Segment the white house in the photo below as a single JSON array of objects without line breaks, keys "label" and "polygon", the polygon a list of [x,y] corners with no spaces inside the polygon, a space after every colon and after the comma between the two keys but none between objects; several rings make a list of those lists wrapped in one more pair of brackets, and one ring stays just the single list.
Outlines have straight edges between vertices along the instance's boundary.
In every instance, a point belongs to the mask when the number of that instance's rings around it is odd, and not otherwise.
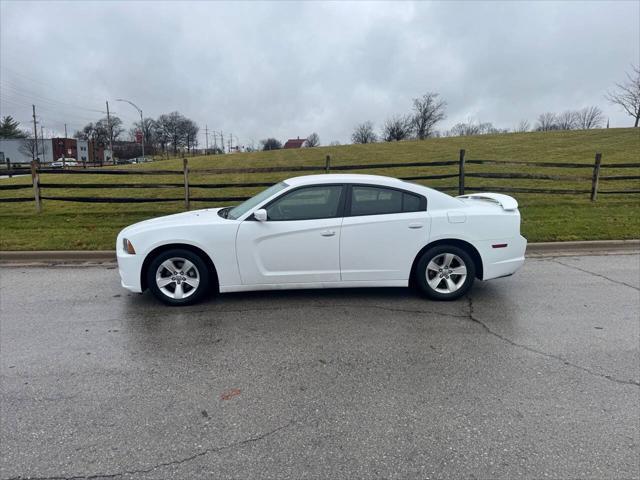
[{"label": "white house", "polygon": [[78,138],[77,143],[77,161],[80,163],[89,162],[89,148],[88,141],[84,140],[79,140]]}]

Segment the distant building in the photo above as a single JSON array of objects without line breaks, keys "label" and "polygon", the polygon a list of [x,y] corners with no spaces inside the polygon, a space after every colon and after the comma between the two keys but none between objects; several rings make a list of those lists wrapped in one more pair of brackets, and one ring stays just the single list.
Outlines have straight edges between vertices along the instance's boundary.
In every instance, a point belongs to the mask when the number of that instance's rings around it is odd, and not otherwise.
[{"label": "distant building", "polygon": [[79,163],[90,163],[89,156],[89,142],[86,140],[77,140],[76,143],[77,146],[76,151],[76,158]]},{"label": "distant building", "polygon": [[[4,155],[5,161],[7,158],[13,163],[30,163],[33,159],[30,151],[25,148],[25,143],[30,139],[0,139],[0,150]],[[49,163],[53,161],[52,150],[52,143],[51,139],[41,139],[39,138],[37,143],[38,149],[38,157],[41,163]]]},{"label": "distant building", "polygon": [[300,137],[296,138],[298,139],[290,139],[286,141],[283,147],[285,149],[301,148],[305,145],[306,139],[300,139]]},{"label": "distant building", "polygon": [[57,160],[61,158],[77,158],[77,140],[70,138],[52,138],[53,156],[54,159]]}]

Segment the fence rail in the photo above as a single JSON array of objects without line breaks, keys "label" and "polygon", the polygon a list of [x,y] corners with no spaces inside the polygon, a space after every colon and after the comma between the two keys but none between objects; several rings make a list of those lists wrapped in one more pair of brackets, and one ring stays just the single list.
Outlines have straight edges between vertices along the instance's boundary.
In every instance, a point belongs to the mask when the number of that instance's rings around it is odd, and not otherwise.
[{"label": "fence rail", "polygon": [[[11,203],[35,201],[36,209],[40,213],[42,200],[91,203],[141,203],[184,202],[185,208],[189,210],[191,201],[208,202],[233,202],[247,200],[246,196],[222,196],[206,197],[192,196],[191,189],[217,189],[263,187],[270,186],[272,182],[189,183],[191,173],[219,175],[238,173],[250,174],[290,172],[323,172],[386,169],[391,168],[456,167],[457,173],[429,174],[398,177],[404,180],[421,180],[458,179],[457,185],[438,186],[437,190],[456,191],[461,195],[468,191],[491,191],[509,193],[577,195],[589,194],[592,201],[597,201],[597,194],[640,194],[640,189],[599,190],[600,181],[610,182],[640,180],[640,175],[600,175],[601,169],[640,168],[640,163],[622,163],[602,165],[602,155],[597,152],[593,163],[575,163],[500,160],[466,159],[466,150],[460,150],[458,160],[420,162],[331,165],[331,157],[327,155],[323,165],[311,166],[294,165],[290,166],[244,168],[219,168],[201,169],[190,173],[188,161],[184,157],[182,170],[110,169],[82,169],[73,168],[61,169],[41,168],[34,162],[27,168],[9,168],[5,171],[10,175],[31,175],[31,184],[0,185],[0,191],[33,189],[33,197],[0,198],[0,202]],[[40,181],[40,174],[117,175],[179,175],[183,177],[181,182],[143,183],[53,183]],[[108,197],[43,195],[40,189],[172,189],[183,188],[184,198],[166,197]],[[589,186],[582,189],[560,188],[536,188],[509,186],[466,185],[467,179],[498,179],[583,182]],[[591,175],[578,175],[508,172],[466,172],[467,165],[526,166],[540,168],[560,168],[591,169]]]}]

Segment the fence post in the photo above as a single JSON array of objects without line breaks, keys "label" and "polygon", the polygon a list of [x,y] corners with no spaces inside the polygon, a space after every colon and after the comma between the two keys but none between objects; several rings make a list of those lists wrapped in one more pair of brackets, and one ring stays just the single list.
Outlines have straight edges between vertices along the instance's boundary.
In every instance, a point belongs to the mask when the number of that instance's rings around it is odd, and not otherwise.
[{"label": "fence post", "polygon": [[42,210],[41,207],[40,193],[39,178],[39,174],[38,174],[36,161],[31,161],[31,173],[36,207],[36,211],[40,214]]},{"label": "fence post", "polygon": [[329,173],[330,169],[331,156],[330,155],[326,155],[325,162],[325,173]]},{"label": "fence post", "polygon": [[601,164],[601,160],[602,156],[601,153],[596,153],[592,179],[591,197],[590,198],[592,202],[596,201],[597,197],[597,192],[598,188],[599,178]]},{"label": "fence post", "polygon": [[12,178],[11,165],[10,157],[9,159],[8,157],[5,159],[8,176],[10,178]]},{"label": "fence post", "polygon": [[465,150],[461,149],[459,153],[459,178],[458,195],[465,195],[465,171],[464,173],[465,165]]},{"label": "fence post", "polygon": [[183,167],[184,183],[185,205],[185,209],[188,210],[190,209],[190,199],[189,186],[188,171],[189,173],[188,166],[188,160],[187,158],[183,158]]}]

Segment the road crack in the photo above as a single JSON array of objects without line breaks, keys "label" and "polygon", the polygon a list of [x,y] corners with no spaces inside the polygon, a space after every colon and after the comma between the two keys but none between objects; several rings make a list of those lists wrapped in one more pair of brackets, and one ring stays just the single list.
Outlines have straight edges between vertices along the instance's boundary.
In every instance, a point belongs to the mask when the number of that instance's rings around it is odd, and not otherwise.
[{"label": "road crack", "polygon": [[565,267],[577,270],[588,274],[594,276],[605,279],[613,283],[629,287],[636,290],[636,291],[640,291],[640,288],[622,281],[616,280],[601,274],[596,273],[573,265],[562,262],[555,258],[550,259],[550,260]]},{"label": "road crack", "polygon": [[210,448],[199,451],[189,456],[174,460],[159,463],[147,468],[141,469],[129,470],[113,473],[102,473],[86,475],[64,476],[50,476],[36,477],[28,475],[22,476],[9,477],[3,480],[92,480],[122,477],[126,475],[136,475],[150,473],[158,469],[183,464],[207,455],[243,446],[260,441],[290,427],[295,422],[291,422],[256,436],[252,437],[220,447]]},{"label": "road crack", "polygon": [[618,384],[640,386],[640,382],[633,380],[625,380],[617,378],[613,376],[599,373],[588,368],[571,362],[559,355],[551,354],[523,344],[518,343],[494,331],[484,322],[477,317],[474,313],[474,307],[472,298],[468,295],[468,319],[480,325],[486,332],[511,345],[548,358],[562,362],[563,364],[583,371],[591,375],[599,377]]}]

